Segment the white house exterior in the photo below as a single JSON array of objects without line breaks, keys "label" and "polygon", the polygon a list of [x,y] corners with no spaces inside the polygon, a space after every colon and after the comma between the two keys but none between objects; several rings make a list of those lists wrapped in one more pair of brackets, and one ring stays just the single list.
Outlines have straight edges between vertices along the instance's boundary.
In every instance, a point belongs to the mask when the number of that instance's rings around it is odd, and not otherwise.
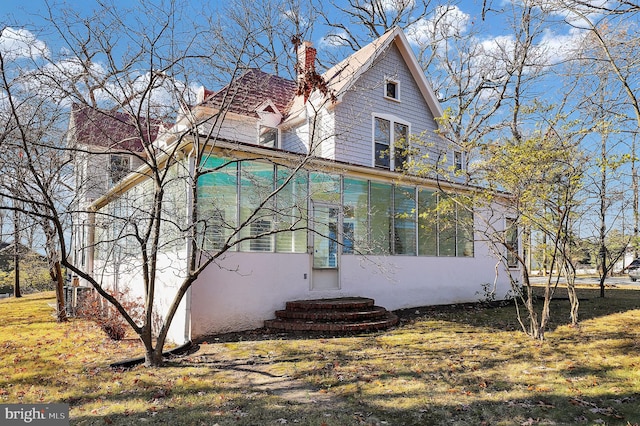
[{"label": "white house exterior", "polygon": [[[174,138],[181,127],[180,118],[171,132],[160,134],[155,143],[166,148],[180,142],[182,155],[172,166],[172,174],[187,176],[199,167],[210,171],[199,179],[197,207],[204,257],[230,244],[231,248],[209,265],[190,287],[174,320],[170,337],[177,343],[212,334],[258,328],[289,300],[364,296],[391,310],[428,305],[477,301],[483,297],[483,286],[496,283],[498,299],[509,292],[509,278],[477,231],[483,226],[480,214],[455,205],[438,213],[433,209],[446,193],[455,194],[474,190],[460,183],[413,175],[414,163],[446,158],[454,170],[461,155],[434,132],[442,110],[401,30],[394,29],[322,74],[325,87],[305,89],[303,74],[297,83],[251,69],[218,93],[202,90],[197,104],[190,113],[199,118],[198,138]],[[99,214],[129,207],[135,220],[135,202],[145,196],[144,170],[127,177],[120,186],[92,203],[97,214],[84,241],[96,242],[90,245],[77,240],[77,250],[90,258],[91,274],[99,271],[105,286],[124,282],[135,293],[140,260],[126,256],[126,242],[116,250],[107,241],[115,240],[117,231],[100,225]],[[175,230],[167,229],[160,255],[158,307],[165,310],[186,270],[190,244]],[[188,187],[178,179],[170,192],[167,212],[178,222],[187,216]],[[304,43],[299,50],[300,74],[313,73],[314,49]],[[204,134],[217,139],[197,165],[192,147],[200,143]],[[284,189],[258,210],[256,203],[290,176],[294,176]]]}]

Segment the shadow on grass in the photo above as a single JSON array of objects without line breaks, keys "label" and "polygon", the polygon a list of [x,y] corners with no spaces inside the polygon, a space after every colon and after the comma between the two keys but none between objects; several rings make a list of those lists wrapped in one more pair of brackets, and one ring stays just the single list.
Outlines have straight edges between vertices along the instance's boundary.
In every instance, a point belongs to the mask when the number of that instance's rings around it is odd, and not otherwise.
[{"label": "shadow on grass", "polygon": [[[550,392],[530,393],[529,397],[497,401],[496,397],[501,391],[488,384],[486,388],[476,390],[452,389],[447,403],[434,401],[433,395],[426,387],[423,391],[413,393],[409,403],[405,392],[389,392],[382,388],[377,393],[361,391],[345,392],[332,404],[319,404],[312,400],[304,403],[283,399],[269,392],[244,387],[222,386],[192,388],[187,392],[175,390],[155,400],[150,392],[138,396],[147,401],[145,409],[102,415],[99,410],[93,413],[76,413],[71,423],[80,425],[127,425],[144,422],[156,425],[264,425],[268,424],[325,425],[438,425],[442,424],[465,425],[473,424],[530,425],[538,424],[577,425],[584,424],[637,425],[640,418],[637,408],[638,394],[609,394],[592,397],[581,396],[567,397]],[[99,397],[105,406],[118,404],[124,398],[112,395]],[[334,389],[333,393],[340,393],[341,389]]]},{"label": "shadow on grass", "polygon": [[[237,349],[245,355],[222,359],[215,353],[197,352],[169,362],[169,367],[189,369],[190,380],[203,382],[193,386],[173,385],[159,386],[157,382],[140,380],[133,389],[125,389],[121,393],[89,392],[80,399],[68,401],[76,408],[72,424],[101,424],[128,425],[134,423],[196,425],[255,425],[259,424],[336,425],[398,425],[475,424],[532,425],[539,424],[578,425],[582,424],[637,425],[640,420],[640,393],[631,373],[623,379],[624,366],[593,361],[581,364],[577,354],[607,345],[605,354],[618,355],[627,351],[639,352],[637,343],[624,327],[640,331],[640,319],[626,315],[616,319],[614,313],[637,309],[640,291],[610,290],[606,299],[583,296],[581,319],[586,320],[612,315],[603,324],[619,321],[610,328],[596,328],[585,333],[566,328],[559,328],[552,345],[539,345],[512,331],[519,330],[513,306],[489,306],[477,304],[418,308],[401,314],[402,325],[390,331],[336,338],[319,335],[285,335],[262,330],[207,337],[209,343],[246,342],[249,346]],[[291,391],[310,392],[306,402],[291,399],[275,390],[287,374],[291,375]],[[568,300],[552,301],[552,325],[559,327],[568,316]],[[115,406],[112,414],[81,412],[83,406],[95,406],[95,400],[105,406]],[[142,401],[134,411],[116,407],[133,399]],[[312,395],[330,395],[326,400],[318,401]],[[252,374],[260,384],[242,378]],[[257,355],[273,350],[274,356]],[[578,344],[593,345],[576,348]]]}]

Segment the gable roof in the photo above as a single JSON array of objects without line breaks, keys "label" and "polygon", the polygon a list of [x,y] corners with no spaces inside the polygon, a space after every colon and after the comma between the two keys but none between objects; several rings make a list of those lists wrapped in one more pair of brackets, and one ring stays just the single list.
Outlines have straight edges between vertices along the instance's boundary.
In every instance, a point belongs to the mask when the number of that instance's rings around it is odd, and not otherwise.
[{"label": "gable roof", "polygon": [[387,50],[391,43],[395,43],[416,82],[434,117],[440,117],[443,113],[442,108],[422,69],[419,65],[410,45],[401,28],[395,27],[328,70],[322,76],[327,83],[330,91],[339,99],[348,91],[361,75],[371,67],[376,59]]},{"label": "gable roof", "polygon": [[204,99],[202,105],[220,109],[225,108],[229,112],[258,118],[257,109],[271,101],[282,115],[286,115],[297,91],[297,83],[288,79],[272,75],[257,69],[252,68],[246,71],[238,78],[217,92]]},{"label": "gable roof", "polygon": [[71,110],[71,116],[69,125],[76,142],[86,145],[121,151],[143,152],[145,144],[155,141],[161,126],[161,122],[154,120],[150,121],[151,125],[147,126],[148,121],[142,118],[140,124],[145,130],[144,134],[140,137],[137,126],[136,118],[124,113],[116,111],[109,111],[73,103]]}]

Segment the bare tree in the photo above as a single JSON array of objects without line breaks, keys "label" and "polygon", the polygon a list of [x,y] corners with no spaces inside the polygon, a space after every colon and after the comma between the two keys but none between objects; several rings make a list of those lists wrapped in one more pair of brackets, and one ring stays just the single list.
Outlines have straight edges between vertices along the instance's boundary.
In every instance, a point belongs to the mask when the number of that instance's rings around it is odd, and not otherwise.
[{"label": "bare tree", "polygon": [[[573,0],[564,0],[557,3],[567,15],[566,22],[571,26],[588,32],[589,36],[585,39],[577,58],[592,76],[597,76],[608,83],[608,91],[626,97],[626,102],[619,97],[612,106],[614,111],[607,110],[607,120],[618,123],[616,131],[628,133],[631,140],[629,160],[631,167],[630,175],[633,204],[633,241],[635,252],[637,253],[639,219],[638,204],[638,192],[635,142],[640,124],[640,100],[638,96],[639,81],[637,77],[640,64],[637,59],[637,52],[639,43],[636,33],[632,29],[640,9],[637,2],[625,1],[616,1],[603,4]],[[635,124],[628,128],[622,117]],[[601,286],[601,295],[604,296],[604,286]]]},{"label": "bare tree", "polygon": [[[292,193],[304,165],[313,157],[316,145],[324,137],[315,125],[311,124],[309,153],[277,161],[259,149],[245,158],[225,159],[220,165],[212,159],[234,147],[225,134],[227,114],[247,94],[233,83],[254,74],[246,72],[254,64],[279,62],[279,58],[259,56],[276,50],[269,46],[257,52],[251,49],[255,40],[273,43],[274,28],[240,28],[234,37],[211,37],[221,29],[190,23],[185,33],[179,24],[188,12],[188,5],[170,1],[164,8],[143,4],[138,12],[154,18],[144,23],[126,22],[120,17],[134,13],[107,7],[86,18],[70,10],[50,11],[49,21],[66,45],[61,58],[48,50],[41,55],[28,73],[20,73],[29,83],[24,87],[40,92],[32,106],[43,116],[53,118],[65,112],[72,101],[75,111],[92,111],[83,123],[71,122],[68,145],[60,146],[61,139],[45,143],[33,136],[31,122],[17,126],[23,133],[18,142],[26,157],[24,187],[15,199],[26,202],[24,212],[41,220],[63,267],[86,282],[124,319],[144,344],[146,365],[157,366],[163,363],[163,351],[172,321],[186,292],[203,271],[234,247],[253,244],[288,233],[305,232],[307,198]],[[202,182],[214,174],[242,163],[241,177],[251,184],[243,193],[252,195],[237,222],[220,215],[224,207],[215,203],[204,209]],[[88,160],[86,174],[76,168],[75,188],[64,201],[57,197],[39,150],[52,149],[60,159],[74,160],[76,167]],[[88,268],[70,253],[65,232],[65,224],[71,221],[74,232],[82,227],[91,231],[81,250],[95,253],[95,263]],[[207,93],[195,100],[194,82],[201,80],[216,82],[223,75],[233,82],[206,103]],[[83,139],[82,132],[88,126],[95,130],[115,119],[126,128],[125,134],[112,130]],[[318,77],[312,73],[297,83],[306,90],[326,90]],[[261,171],[252,171],[256,163],[278,167],[277,180],[265,181]],[[117,169],[124,155],[137,170],[123,179]],[[167,293],[163,276],[174,277],[170,299],[162,300]],[[60,163],[55,169],[57,182],[70,183],[62,178],[67,163]],[[141,285],[128,286],[117,278],[127,275]],[[16,106],[10,110],[14,118],[24,117]],[[57,100],[51,111],[45,99]],[[265,84],[262,74],[252,84]],[[271,226],[265,226],[267,217],[276,219]]]},{"label": "bare tree", "polygon": [[323,23],[331,29],[325,37],[326,42],[335,46],[345,46],[348,50],[355,51],[360,49],[371,40],[379,37],[387,31],[395,27],[407,29],[417,22],[421,21],[425,16],[429,15],[433,6],[431,0],[408,1],[360,0],[350,0],[345,3],[332,2],[316,2],[314,6]]}]

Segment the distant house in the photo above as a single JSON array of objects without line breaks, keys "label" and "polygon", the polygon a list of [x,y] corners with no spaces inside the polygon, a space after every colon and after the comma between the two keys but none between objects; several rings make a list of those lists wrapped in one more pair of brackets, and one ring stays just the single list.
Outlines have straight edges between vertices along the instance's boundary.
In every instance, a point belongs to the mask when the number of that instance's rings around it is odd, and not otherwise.
[{"label": "distant house", "polygon": [[[462,152],[435,133],[442,110],[402,31],[394,28],[322,74],[323,88],[304,85],[315,71],[315,50],[306,42],[298,49],[299,79],[295,82],[251,68],[218,92],[201,89],[197,103],[188,113],[199,121],[198,134],[178,139],[174,136],[188,124],[182,115],[170,130],[149,136],[161,150],[179,143],[184,144],[181,171],[189,170],[191,147],[208,138],[217,138],[202,165],[211,171],[197,181],[202,250],[214,252],[224,244],[239,243],[207,268],[188,291],[174,320],[170,336],[178,342],[213,333],[258,328],[289,300],[360,296],[370,297],[389,309],[479,300],[483,285],[497,281],[498,298],[506,294],[510,285],[503,269],[496,275],[497,259],[470,226],[479,213],[453,206],[447,211],[435,212],[442,188],[452,193],[472,190],[461,183],[412,174],[415,160],[447,158],[451,169],[463,167]],[[97,223],[86,226],[86,216],[75,223],[74,256],[109,287],[136,286],[136,257],[127,259],[127,248],[111,245],[126,228]],[[159,309],[165,308],[187,266],[183,260],[189,245],[176,229],[162,236],[175,243],[161,245],[161,271],[158,275]],[[91,187],[81,198],[103,216],[123,208],[125,198],[145,193],[144,167],[128,178],[126,187],[108,191],[108,196],[97,198],[109,185]],[[92,172],[96,181],[106,182],[115,164],[110,160],[95,168],[88,157],[77,173],[81,182]],[[295,172],[287,187],[256,214],[256,199]],[[171,188],[173,216],[178,223],[184,215],[179,208],[188,195],[184,185]],[[118,131],[106,130],[109,158],[123,138]],[[92,144],[94,129],[87,134],[72,131],[74,143]],[[71,126],[80,126],[80,115],[91,116],[100,112],[75,110]],[[291,167],[304,159],[304,166],[294,172]]]},{"label": "distant house", "polygon": [[[4,242],[0,242],[0,271],[8,272],[14,270],[15,245],[12,243]],[[36,252],[21,244],[18,244],[18,253],[21,260],[37,260],[41,262],[46,262],[46,258]]]}]

